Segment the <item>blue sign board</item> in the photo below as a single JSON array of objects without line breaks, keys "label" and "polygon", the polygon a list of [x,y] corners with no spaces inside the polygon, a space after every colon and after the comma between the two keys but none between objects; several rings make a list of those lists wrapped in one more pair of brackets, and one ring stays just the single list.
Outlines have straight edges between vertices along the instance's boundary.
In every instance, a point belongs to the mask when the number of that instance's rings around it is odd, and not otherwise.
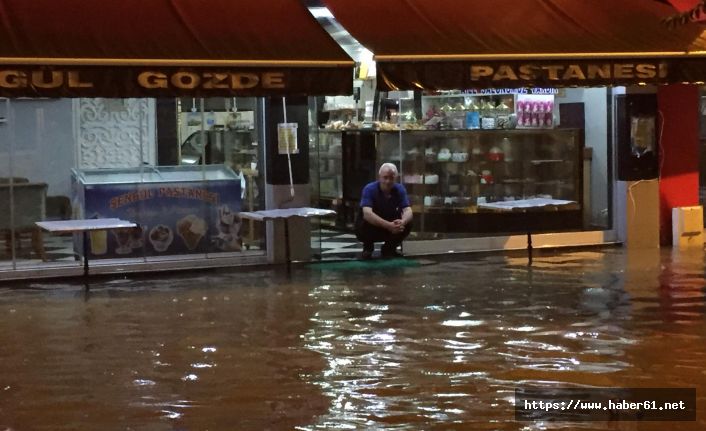
[{"label": "blue sign board", "polygon": [[90,258],[112,258],[240,251],[240,219],[237,214],[241,209],[241,185],[239,180],[215,180],[217,181],[128,184],[84,185],[83,208],[84,218],[119,218],[137,223],[141,228],[94,232],[90,234]]}]

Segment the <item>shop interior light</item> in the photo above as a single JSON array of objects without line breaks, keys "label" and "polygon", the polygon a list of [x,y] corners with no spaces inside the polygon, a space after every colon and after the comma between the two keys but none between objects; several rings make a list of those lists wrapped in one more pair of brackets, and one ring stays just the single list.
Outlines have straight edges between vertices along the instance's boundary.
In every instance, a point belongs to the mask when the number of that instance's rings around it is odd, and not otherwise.
[{"label": "shop interior light", "polygon": [[326,7],[310,7],[309,10],[312,15],[316,18],[333,18],[333,15],[330,10]]},{"label": "shop interior light", "polygon": [[[360,54],[360,69],[361,73],[358,79],[372,78],[376,76],[376,65],[374,60],[374,56],[372,52],[366,48],[362,47]],[[361,76],[363,71],[365,71],[365,76]]]}]

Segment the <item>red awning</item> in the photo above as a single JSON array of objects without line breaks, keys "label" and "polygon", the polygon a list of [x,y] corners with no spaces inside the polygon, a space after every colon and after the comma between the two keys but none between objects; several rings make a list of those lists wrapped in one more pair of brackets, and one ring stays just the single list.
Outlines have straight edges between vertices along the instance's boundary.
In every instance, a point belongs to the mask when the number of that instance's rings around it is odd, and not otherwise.
[{"label": "red awning", "polygon": [[298,94],[351,94],[354,63],[316,21],[299,0],[0,0],[0,96],[148,96],[187,95],[192,96]]},{"label": "red awning", "polygon": [[662,2],[641,0],[438,0],[431,2],[411,0],[363,0],[352,2],[345,0],[323,0],[336,18],[358,41],[376,55],[379,89],[442,89],[537,85],[554,86],[631,85],[641,83],[695,82],[706,81],[706,37],[702,26],[694,24],[671,29],[662,23],[663,19],[675,13],[674,8]]},{"label": "red awning", "polygon": [[699,0],[668,0],[668,4],[669,3],[675,7],[679,12],[683,12],[689,10],[694,7],[699,3]]}]

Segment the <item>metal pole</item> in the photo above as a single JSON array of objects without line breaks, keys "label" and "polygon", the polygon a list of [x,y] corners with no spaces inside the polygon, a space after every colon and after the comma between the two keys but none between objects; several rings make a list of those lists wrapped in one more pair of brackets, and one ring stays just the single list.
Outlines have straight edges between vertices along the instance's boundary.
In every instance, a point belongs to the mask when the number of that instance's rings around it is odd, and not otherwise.
[{"label": "metal pole", "polygon": [[284,220],[285,228],[285,245],[286,259],[287,271],[288,275],[291,274],[291,261],[290,252],[289,229],[289,221],[290,217],[286,217]]},{"label": "metal pole", "polygon": [[83,241],[83,247],[84,269],[84,277],[87,277],[89,273],[88,254],[88,231],[84,230],[82,233]]}]

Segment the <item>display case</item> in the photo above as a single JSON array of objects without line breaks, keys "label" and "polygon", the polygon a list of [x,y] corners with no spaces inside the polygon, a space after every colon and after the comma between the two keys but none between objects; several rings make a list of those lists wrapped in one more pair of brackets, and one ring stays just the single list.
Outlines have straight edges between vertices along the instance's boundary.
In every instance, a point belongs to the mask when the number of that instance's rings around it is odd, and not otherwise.
[{"label": "display case", "polygon": [[[507,130],[461,130],[376,132],[377,166],[386,161],[395,163],[400,171],[400,181],[407,189],[415,216],[415,230],[419,237],[441,233],[470,233],[511,232],[531,230],[561,230],[581,228],[583,129]],[[501,212],[491,211],[493,202],[517,202],[515,210]],[[544,202],[562,204],[531,207],[533,214],[528,216],[528,200],[539,198]]]},{"label": "display case", "polygon": [[[224,165],[197,166],[145,167],[122,169],[72,169],[72,203],[75,218],[119,218],[138,223],[140,230],[116,230],[109,235],[104,231],[91,235],[91,258],[131,257],[241,251],[241,222],[236,213],[241,212],[243,177]],[[76,251],[80,253],[82,248],[76,243]]]},{"label": "display case", "polygon": [[337,227],[345,229],[352,228],[362,189],[367,183],[376,179],[377,171],[375,164],[377,159],[376,146],[376,133],[371,130],[366,131],[360,130],[335,131],[331,130],[319,130],[310,150],[310,166],[313,189],[312,194],[313,204],[318,207],[336,210],[337,216],[334,222]]}]

